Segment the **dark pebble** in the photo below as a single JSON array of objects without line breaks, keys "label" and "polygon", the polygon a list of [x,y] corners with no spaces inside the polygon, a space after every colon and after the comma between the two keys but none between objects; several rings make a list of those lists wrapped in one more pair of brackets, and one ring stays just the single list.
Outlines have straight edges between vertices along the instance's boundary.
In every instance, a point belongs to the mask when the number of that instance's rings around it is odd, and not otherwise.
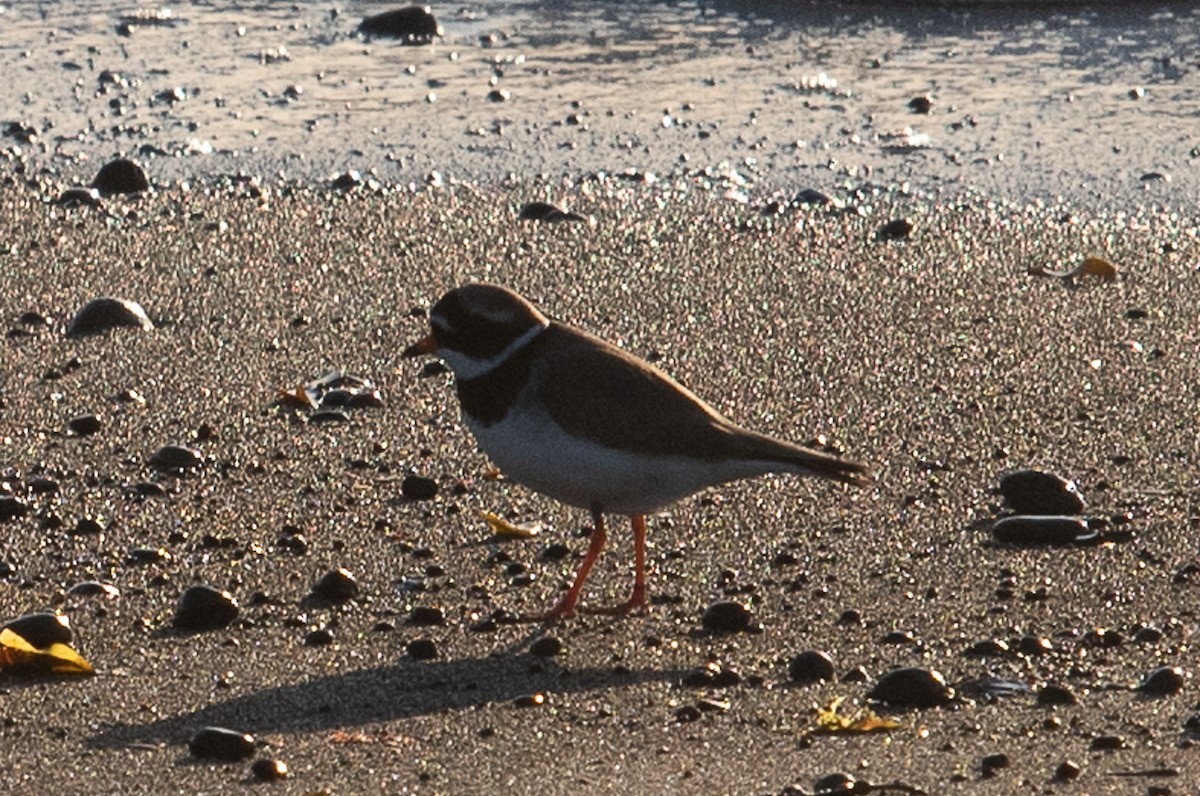
[{"label": "dark pebble", "polygon": [[698,720],[702,717],[702,712],[696,705],[685,705],[676,710],[674,716],[676,721],[681,724],[694,722]]},{"label": "dark pebble", "polygon": [[105,529],[102,523],[94,518],[88,517],[81,517],[69,531],[70,535],[81,536],[94,536],[101,535]]},{"label": "dark pebble", "polygon": [[559,561],[567,558],[570,554],[570,547],[563,543],[550,543],[539,554],[540,559],[546,561]]},{"label": "dark pebble", "polygon": [[1114,735],[1102,735],[1093,739],[1090,748],[1093,751],[1114,751],[1126,748],[1127,744],[1123,737]]},{"label": "dark pebble", "polygon": [[173,622],[176,627],[191,630],[207,630],[225,627],[237,618],[239,614],[238,603],[230,593],[207,585],[195,585],[186,590],[179,600]]},{"label": "dark pebble", "polygon": [[999,519],[992,525],[992,535],[996,541],[1004,544],[1025,545],[1066,545],[1090,542],[1097,538],[1096,532],[1090,530],[1086,521],[1077,517],[1056,515],[1016,515]]},{"label": "dark pebble", "polygon": [[570,212],[566,212],[551,203],[543,202],[529,202],[522,206],[518,216],[518,220],[530,220],[547,222],[584,221],[583,216]]},{"label": "dark pebble", "polygon": [[24,516],[28,514],[29,508],[28,504],[22,499],[16,496],[10,495],[0,495],[0,520],[9,520]]},{"label": "dark pebble", "polygon": [[516,697],[513,701],[515,707],[523,708],[540,707],[545,705],[546,701],[546,696],[542,693],[533,693]]},{"label": "dark pebble", "polygon": [[91,580],[93,581],[84,581],[74,585],[67,592],[67,596],[86,599],[93,598],[116,599],[120,594],[119,589],[111,584]]},{"label": "dark pebble", "polygon": [[894,631],[890,632],[880,639],[880,643],[891,645],[909,645],[917,643],[914,634],[910,631]]},{"label": "dark pebble", "polygon": [[98,207],[102,204],[100,191],[96,188],[82,187],[73,187],[65,190],[55,199],[55,204],[61,207],[70,208],[84,206]]},{"label": "dark pebble", "polygon": [[1139,687],[1139,691],[1145,694],[1153,696],[1172,696],[1179,693],[1183,688],[1185,680],[1185,675],[1183,669],[1177,666],[1162,666],[1151,671],[1145,678]]},{"label": "dark pebble", "polygon": [[282,759],[258,758],[251,766],[250,770],[253,777],[260,782],[270,782],[279,781],[287,778],[289,772],[287,764]]},{"label": "dark pebble", "polygon": [[368,36],[395,38],[406,44],[418,45],[431,43],[435,38],[442,35],[442,29],[428,6],[410,6],[385,12],[363,19],[359,26],[360,32]]},{"label": "dark pebble", "polygon": [[92,186],[104,195],[124,194],[141,192],[149,189],[150,185],[142,168],[131,160],[124,158],[118,158],[107,163],[101,168],[92,182]]},{"label": "dark pebble", "polygon": [[45,649],[56,643],[71,645],[73,636],[68,618],[64,615],[45,612],[25,614],[3,625],[3,629],[11,630],[37,649]]},{"label": "dark pebble", "polygon": [[985,756],[981,761],[981,768],[986,772],[1007,768],[1012,764],[1007,754],[999,753]]},{"label": "dark pebble", "polygon": [[405,499],[415,501],[430,500],[437,496],[439,490],[437,482],[433,479],[415,475],[408,475],[401,483],[401,493]]},{"label": "dark pebble", "polygon": [[1163,638],[1163,632],[1158,628],[1151,626],[1141,628],[1133,635],[1133,642],[1140,644],[1151,644],[1156,643]]},{"label": "dark pebble", "polygon": [[1027,469],[1008,473],[999,478],[999,491],[1013,511],[1019,514],[1036,515],[1076,515],[1082,513],[1086,505],[1074,482],[1044,471]]},{"label": "dark pebble", "polygon": [[334,640],[334,633],[328,628],[317,628],[307,633],[304,638],[303,643],[305,646],[318,647],[331,645]]},{"label": "dark pebble", "polygon": [[140,304],[134,301],[110,297],[99,297],[88,302],[73,317],[65,332],[68,337],[78,337],[94,335],[116,328],[133,328],[149,331],[155,327]]},{"label": "dark pebble", "polygon": [[432,660],[438,658],[440,654],[436,644],[433,640],[425,638],[411,640],[406,646],[406,651],[409,656],[416,660]]},{"label": "dark pebble", "polygon": [[1048,638],[1029,635],[1019,637],[1012,646],[1018,654],[1034,657],[1046,654],[1053,650],[1053,646],[1051,642]]},{"label": "dark pebble", "polygon": [[977,642],[962,653],[968,657],[1003,657],[1007,656],[1012,652],[1010,647],[1005,641],[988,639]]},{"label": "dark pebble", "polygon": [[826,194],[813,188],[805,188],[798,192],[792,199],[793,205],[816,205],[821,206],[826,205],[832,202],[832,198]]},{"label": "dark pebble", "polygon": [[103,428],[103,424],[97,416],[93,415],[82,415],[70,419],[67,424],[69,431],[78,436],[87,436],[98,432]]},{"label": "dark pebble", "polygon": [[882,676],[868,694],[870,699],[897,707],[929,708],[947,704],[951,701],[953,694],[941,674],[935,671],[914,667],[908,667],[893,670]]},{"label": "dark pebble", "polygon": [[335,409],[319,409],[311,414],[308,418],[307,422],[311,424],[339,424],[349,422],[351,418],[346,412]]},{"label": "dark pebble", "polygon": [[847,609],[841,613],[835,623],[840,626],[849,626],[862,625],[864,622],[861,612],[856,609]]},{"label": "dark pebble", "polygon": [[220,727],[207,727],[198,731],[189,742],[189,751],[195,758],[220,760],[234,762],[253,756],[256,747],[255,740],[251,735]]},{"label": "dark pebble", "polygon": [[1125,642],[1125,636],[1119,631],[1101,627],[1089,630],[1081,637],[1079,642],[1082,646],[1105,649],[1112,649],[1122,646]]},{"label": "dark pebble", "polygon": [[856,793],[859,782],[854,776],[843,772],[835,772],[821,777],[814,782],[814,794],[851,794]]},{"label": "dark pebble", "polygon": [[198,469],[204,464],[203,456],[199,450],[179,445],[166,445],[153,454],[147,463],[152,467],[163,472],[179,473]]},{"label": "dark pebble", "polygon": [[535,640],[530,646],[529,653],[536,657],[554,657],[561,653],[563,649],[563,644],[556,636],[542,636]]},{"label": "dark pebble", "polygon": [[412,609],[408,618],[408,624],[416,626],[444,626],[446,623],[446,618],[443,609],[437,607],[427,606],[417,606]]},{"label": "dark pebble", "polygon": [[1063,686],[1048,684],[1039,689],[1037,695],[1037,704],[1044,707],[1051,706],[1075,705],[1078,701],[1077,697],[1073,691]]},{"label": "dark pebble", "polygon": [[751,627],[753,616],[748,607],[740,602],[732,601],[719,601],[709,606],[703,614],[701,622],[704,629],[713,632],[733,633],[746,631]]},{"label": "dark pebble", "polygon": [[932,102],[931,98],[925,95],[921,95],[913,98],[907,103],[907,107],[915,113],[922,114],[930,114],[932,107]]},{"label": "dark pebble", "polygon": [[800,684],[804,684],[822,681],[832,681],[835,676],[835,670],[833,662],[829,654],[823,651],[809,650],[797,654],[788,663],[788,675],[791,682]]},{"label": "dark pebble", "polygon": [[325,573],[314,585],[311,592],[313,597],[335,603],[341,603],[354,599],[359,593],[359,586],[353,575],[344,568],[338,568]]},{"label": "dark pebble", "polygon": [[1061,763],[1056,769],[1054,775],[1055,779],[1067,781],[1074,780],[1080,776],[1082,772],[1081,766],[1072,761],[1068,760]]},{"label": "dark pebble", "polygon": [[878,229],[876,235],[877,240],[885,241],[888,240],[902,240],[907,239],[915,228],[913,224],[905,219],[895,219],[885,224]]}]

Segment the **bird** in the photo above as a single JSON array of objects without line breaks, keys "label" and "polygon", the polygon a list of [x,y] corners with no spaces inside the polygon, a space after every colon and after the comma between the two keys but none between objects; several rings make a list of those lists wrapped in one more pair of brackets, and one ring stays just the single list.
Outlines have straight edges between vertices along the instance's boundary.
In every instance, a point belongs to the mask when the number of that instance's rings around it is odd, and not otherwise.
[{"label": "bird", "polygon": [[[429,333],[405,349],[401,357],[436,356],[452,370],[462,415],[484,453],[511,480],[558,501],[591,512],[592,525],[589,546],[567,591],[544,613],[519,616],[521,620],[551,622],[581,613],[621,615],[647,612],[646,516],[703,489],[739,479],[780,472],[818,477],[861,487],[872,482],[866,465],[787,442],[736,425],[659,368],[582,329],[547,317],[519,293],[494,283],[467,283],[447,291],[429,311]],[[606,541],[605,514],[630,516],[634,539],[635,579],[630,598],[617,606],[593,608],[578,605],[584,585]]]}]

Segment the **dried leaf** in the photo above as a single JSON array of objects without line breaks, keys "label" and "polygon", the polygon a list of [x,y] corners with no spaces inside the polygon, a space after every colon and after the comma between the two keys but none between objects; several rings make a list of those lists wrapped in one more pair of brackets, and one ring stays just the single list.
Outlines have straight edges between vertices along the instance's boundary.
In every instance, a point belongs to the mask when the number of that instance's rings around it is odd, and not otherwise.
[{"label": "dried leaf", "polygon": [[814,732],[821,734],[852,734],[889,731],[902,727],[899,723],[882,717],[868,709],[861,709],[853,714],[845,714],[837,712],[845,698],[840,697],[832,701],[827,708],[818,708]]},{"label": "dried leaf", "polygon": [[508,539],[517,538],[523,539],[536,537],[540,532],[540,526],[525,526],[517,525],[491,512],[480,510],[479,514],[491,528],[495,536]]},{"label": "dried leaf", "polygon": [[55,643],[44,649],[37,649],[16,632],[6,628],[0,632],[0,669],[17,669],[39,673],[91,675],[95,673],[93,667],[70,646],[62,643]]},{"label": "dried leaf", "polygon": [[1116,280],[1118,276],[1118,271],[1115,265],[1099,257],[1089,257],[1083,262],[1079,268],[1081,274],[1098,276],[1105,281],[1111,282]]}]

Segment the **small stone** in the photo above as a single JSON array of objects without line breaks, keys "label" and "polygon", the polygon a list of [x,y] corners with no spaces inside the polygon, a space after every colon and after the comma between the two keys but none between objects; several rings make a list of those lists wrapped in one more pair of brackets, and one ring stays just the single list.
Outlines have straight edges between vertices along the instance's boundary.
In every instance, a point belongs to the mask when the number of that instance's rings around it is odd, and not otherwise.
[{"label": "small stone", "polygon": [[915,228],[913,224],[905,219],[895,219],[885,224],[878,229],[876,235],[877,240],[885,241],[888,240],[902,240],[907,239]]},{"label": "small stone", "polygon": [[835,772],[821,777],[814,782],[814,794],[853,794],[859,782],[854,776],[843,772]]},{"label": "small stone", "polygon": [[28,514],[29,508],[28,504],[22,499],[13,495],[0,495],[0,520],[9,520],[24,516]]},{"label": "small stone", "polygon": [[515,707],[522,708],[540,707],[545,705],[547,700],[545,694],[538,692],[519,696],[514,699],[513,703]]},{"label": "small stone", "polygon": [[97,416],[93,415],[82,415],[70,419],[67,424],[70,432],[78,436],[86,436],[97,433],[103,428],[103,424]]},{"label": "small stone", "polygon": [[220,727],[207,727],[198,731],[189,742],[189,752],[195,757],[201,759],[213,759],[233,762],[249,758],[254,754],[256,746],[255,738],[251,735]]},{"label": "small stone", "polygon": [[338,568],[325,573],[314,585],[311,592],[313,597],[335,603],[346,602],[355,598],[359,593],[359,586],[353,575],[347,570],[343,568]]},{"label": "small stone", "polygon": [[74,585],[67,592],[68,597],[87,599],[95,598],[114,599],[120,596],[120,590],[114,585],[93,580],[91,581],[84,581]]},{"label": "small stone", "polygon": [[55,204],[61,207],[70,208],[84,206],[97,207],[101,206],[101,194],[98,189],[90,187],[73,187],[65,190],[55,199]]},{"label": "small stone", "polygon": [[1066,705],[1077,705],[1078,699],[1074,692],[1063,686],[1048,684],[1039,689],[1037,695],[1037,704],[1044,707]]},{"label": "small stone", "polygon": [[1005,657],[1011,654],[1011,648],[1006,642],[999,640],[986,639],[975,643],[962,653],[968,657]]},{"label": "small stone", "polygon": [[282,759],[258,758],[252,765],[250,770],[255,779],[261,782],[270,782],[279,781],[287,778],[289,772],[287,764]]},{"label": "small stone", "polygon": [[1002,753],[986,755],[981,761],[981,768],[986,772],[1007,768],[1012,764],[1007,754]]},{"label": "small stone", "polygon": [[439,488],[437,482],[433,479],[415,475],[408,475],[401,483],[401,493],[405,499],[415,501],[432,500],[438,494]]},{"label": "small stone", "polygon": [[799,653],[789,661],[788,670],[789,679],[794,683],[804,684],[822,681],[832,681],[835,676],[835,669],[831,656],[823,651],[810,650]]},{"label": "small stone", "polygon": [[418,638],[410,641],[406,646],[406,651],[409,656],[415,660],[432,660],[438,658],[440,655],[437,645],[433,640],[426,638]]},{"label": "small stone", "polygon": [[149,465],[155,469],[165,472],[178,473],[199,469],[204,463],[204,458],[199,450],[179,445],[166,445],[153,454],[148,461]]},{"label": "small stone", "polygon": [[542,636],[532,642],[529,650],[530,654],[536,657],[553,657],[561,653],[563,649],[563,644],[556,636]]},{"label": "small stone", "polygon": [[1056,768],[1054,777],[1059,780],[1070,781],[1079,777],[1082,772],[1081,766],[1072,761],[1068,760],[1063,762]]},{"label": "small stone", "polygon": [[998,490],[1015,513],[1027,515],[1079,515],[1085,510],[1086,504],[1075,483],[1056,475],[1038,470],[1026,469],[1007,473],[1000,478]]},{"label": "small stone", "polygon": [[124,158],[119,158],[108,162],[101,168],[92,182],[92,186],[103,195],[124,194],[141,192],[149,189],[150,185],[142,168],[131,160]]},{"label": "small stone", "polygon": [[897,707],[929,708],[948,704],[953,699],[953,691],[947,685],[941,674],[936,671],[915,667],[908,667],[893,670],[880,677],[873,689],[867,694],[870,699]]},{"label": "small stone", "polygon": [[711,604],[702,616],[701,625],[710,632],[731,633],[747,631],[751,627],[753,616],[748,607],[740,602],[732,601],[722,601]]},{"label": "small stone", "polygon": [[674,715],[677,722],[681,724],[694,722],[700,719],[703,715],[700,709],[694,705],[679,706]]},{"label": "small stone", "polygon": [[922,95],[913,98],[907,103],[907,107],[916,114],[930,114],[932,107],[932,101],[930,97],[926,95]]},{"label": "small stone", "polygon": [[207,585],[195,585],[186,590],[179,600],[173,622],[176,627],[188,630],[209,630],[225,627],[236,619],[240,613],[237,601],[230,593]]},{"label": "small stone", "polygon": [[318,647],[331,645],[334,640],[334,636],[333,631],[326,627],[322,627],[309,631],[305,636],[303,642],[304,646]]},{"label": "small stone", "polygon": [[1052,643],[1048,638],[1029,635],[1018,638],[1013,646],[1018,654],[1034,657],[1046,654],[1054,650]]},{"label": "small stone", "polygon": [[45,649],[56,643],[71,645],[73,637],[68,618],[64,615],[45,612],[25,614],[3,625],[2,629],[10,630],[22,638],[37,649]]},{"label": "small stone", "polygon": [[140,304],[134,301],[110,297],[100,297],[90,301],[81,308],[72,319],[66,331],[66,336],[71,338],[95,335],[116,328],[133,328],[148,331],[153,329],[154,325]]},{"label": "small stone", "polygon": [[363,19],[359,26],[360,32],[368,36],[394,38],[407,45],[416,45],[429,44],[436,38],[442,36],[442,28],[434,16],[429,6],[411,6],[385,12]]},{"label": "small stone", "polygon": [[1126,748],[1128,743],[1121,736],[1111,735],[1102,735],[1093,739],[1090,745],[1090,749],[1094,751],[1114,751]]},{"label": "small stone", "polygon": [[408,624],[416,626],[444,626],[446,623],[445,613],[441,608],[428,606],[416,606],[411,610],[408,620]]},{"label": "small stone", "polygon": [[1094,541],[1098,538],[1097,533],[1091,530],[1086,521],[1078,517],[1045,515],[1018,515],[1000,518],[992,525],[992,535],[995,540],[1003,544],[1026,545],[1049,545],[1054,546],[1087,543]]},{"label": "small stone", "polygon": [[584,217],[576,213],[564,211],[552,203],[536,201],[524,204],[519,211],[518,220],[528,220],[554,223],[566,221],[584,221]]},{"label": "small stone", "polygon": [[1152,670],[1145,678],[1137,690],[1151,696],[1172,696],[1177,694],[1184,688],[1185,676],[1183,669],[1177,666],[1163,666]]},{"label": "small stone", "polygon": [[97,536],[102,534],[105,529],[103,524],[97,519],[90,517],[80,517],[75,524],[68,532],[72,535],[77,536]]}]

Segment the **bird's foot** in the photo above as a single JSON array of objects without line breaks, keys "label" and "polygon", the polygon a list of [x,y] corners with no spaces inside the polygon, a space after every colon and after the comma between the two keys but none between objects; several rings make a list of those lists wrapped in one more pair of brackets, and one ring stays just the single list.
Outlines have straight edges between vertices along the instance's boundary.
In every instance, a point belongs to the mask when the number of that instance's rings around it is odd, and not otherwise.
[{"label": "bird's foot", "polygon": [[545,612],[534,614],[518,614],[512,622],[519,623],[532,623],[553,624],[561,620],[572,618],[576,613],[575,600],[568,600],[564,598]]},{"label": "bird's foot", "polygon": [[593,607],[580,607],[579,612],[584,614],[593,615],[624,616],[645,616],[648,612],[648,607],[644,591],[637,592],[626,601],[617,605],[592,608]]}]

